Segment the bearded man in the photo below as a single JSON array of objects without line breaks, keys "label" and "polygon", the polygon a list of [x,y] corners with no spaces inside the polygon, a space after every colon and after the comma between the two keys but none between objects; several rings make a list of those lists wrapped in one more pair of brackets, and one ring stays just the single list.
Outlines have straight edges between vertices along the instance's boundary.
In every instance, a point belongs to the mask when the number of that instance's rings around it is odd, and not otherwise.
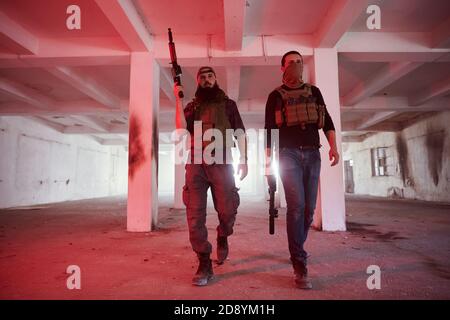
[{"label": "bearded man", "polygon": [[[208,233],[206,225],[207,203],[207,192],[210,187],[215,209],[218,213],[219,223],[217,227],[217,263],[221,264],[226,260],[229,251],[228,238],[232,233],[240,200],[238,190],[235,185],[233,164],[231,156],[231,147],[235,145],[227,133],[231,131],[237,143],[240,154],[238,169],[241,180],[247,175],[248,170],[247,161],[245,128],[235,102],[227,97],[225,93],[218,85],[214,69],[206,66],[199,69],[197,75],[197,88],[194,99],[184,107],[182,98],[180,98],[178,92],[182,90],[181,86],[175,85],[174,92],[176,99],[176,127],[185,129],[189,132],[191,139],[190,161],[186,165],[186,183],[183,189],[183,200],[186,207],[190,243],[199,260],[199,265],[197,271],[192,280],[192,284],[198,286],[206,286],[213,276],[212,261],[210,257],[212,246],[208,239]],[[205,158],[205,152],[208,148],[215,157],[212,162]],[[215,130],[214,139],[204,139],[210,130]],[[201,141],[197,144],[199,137]],[[196,126],[201,130],[196,130]]]}]

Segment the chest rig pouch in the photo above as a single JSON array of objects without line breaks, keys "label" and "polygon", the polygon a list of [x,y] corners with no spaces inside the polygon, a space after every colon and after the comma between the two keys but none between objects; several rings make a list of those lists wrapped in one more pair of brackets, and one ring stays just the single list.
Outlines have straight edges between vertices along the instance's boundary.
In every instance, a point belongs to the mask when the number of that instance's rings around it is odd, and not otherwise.
[{"label": "chest rig pouch", "polygon": [[[202,121],[202,137],[208,129],[218,129],[222,133],[223,143],[223,147],[233,147],[234,143],[229,137],[227,140],[226,131],[228,129],[232,129],[227,115],[225,110],[226,106],[226,99],[220,101],[213,101],[205,103],[200,103],[194,100],[194,121]],[[214,136],[211,141],[204,141],[202,138],[202,147],[204,148],[214,141]]]},{"label": "chest rig pouch", "polygon": [[306,129],[306,124],[317,124],[319,129],[323,128],[325,119],[325,105],[318,105],[316,101],[316,97],[312,95],[311,84],[306,83],[298,89],[292,90],[287,90],[280,86],[276,89],[280,94],[282,98],[282,105],[277,105],[275,109],[275,118],[277,126],[280,127],[284,125],[291,126],[300,125],[303,130]]}]

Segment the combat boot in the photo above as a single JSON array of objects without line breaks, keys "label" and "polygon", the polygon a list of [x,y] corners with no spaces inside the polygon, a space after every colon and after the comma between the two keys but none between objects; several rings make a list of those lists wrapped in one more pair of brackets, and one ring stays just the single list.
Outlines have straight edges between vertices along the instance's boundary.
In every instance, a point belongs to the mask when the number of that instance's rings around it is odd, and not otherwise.
[{"label": "combat boot", "polygon": [[312,284],[308,276],[308,271],[306,266],[301,264],[296,263],[294,264],[295,282],[296,286],[300,289],[304,289],[309,290],[307,289],[312,289]]},{"label": "combat boot", "polygon": [[201,253],[203,254],[198,254],[199,264],[197,271],[192,280],[192,284],[196,286],[203,286],[207,285],[209,280],[213,279],[213,274],[212,261],[211,261],[209,253]]},{"label": "combat boot", "polygon": [[217,239],[217,264],[223,264],[227,257],[229,252],[228,245],[227,237],[226,236],[224,237],[218,236]]}]

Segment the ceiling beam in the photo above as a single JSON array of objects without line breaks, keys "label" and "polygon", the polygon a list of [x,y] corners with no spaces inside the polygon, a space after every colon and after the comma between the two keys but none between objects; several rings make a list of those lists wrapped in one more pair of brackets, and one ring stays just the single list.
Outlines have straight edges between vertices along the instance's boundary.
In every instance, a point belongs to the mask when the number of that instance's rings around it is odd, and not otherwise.
[{"label": "ceiling beam", "polygon": [[370,113],[388,111],[409,112],[418,112],[441,111],[448,110],[450,105],[450,98],[442,98],[431,101],[428,101],[418,106],[416,106],[410,103],[408,97],[396,97],[374,96],[375,97],[370,97],[352,106],[340,106],[341,114]]},{"label": "ceiling beam", "polygon": [[0,115],[5,116],[35,115],[40,115],[44,116],[51,115],[65,115],[69,114],[80,115],[95,115],[103,113],[122,115],[127,114],[127,109],[124,108],[128,105],[128,100],[124,100],[120,103],[125,106],[121,110],[107,108],[95,101],[87,99],[89,100],[59,101],[53,109],[38,109],[27,103],[19,101],[5,102],[0,103]]},{"label": "ceiling beam", "polygon": [[345,52],[339,53],[339,56],[345,57],[348,61],[349,60],[356,62],[386,62],[384,63],[393,62],[420,62],[424,63],[429,62],[436,62],[441,60],[444,61],[450,61],[450,56],[447,58],[448,53],[444,52],[438,52],[430,50],[431,51],[413,52],[403,52],[399,51],[395,52]]},{"label": "ceiling beam", "polygon": [[130,0],[94,0],[120,35],[131,51],[148,51],[152,50],[152,45],[153,39],[147,26],[143,20],[144,17],[139,8],[136,6],[134,1]]},{"label": "ceiling beam", "polygon": [[[294,46],[307,58],[313,55],[312,35],[282,35],[264,36],[243,36],[243,49],[239,52],[233,51],[225,51],[221,46],[219,36],[212,36],[211,56],[208,55],[206,36],[196,35],[179,35],[176,40],[178,61],[182,67],[205,65],[217,66],[244,65],[279,65],[282,55]],[[130,65],[130,52],[128,47],[124,45],[122,39],[117,37],[99,37],[77,38],[44,38],[40,40],[39,55],[0,55],[0,68],[24,68],[35,67],[84,66],[113,65]],[[167,47],[167,38],[163,36],[154,36],[154,49],[157,61],[162,65],[168,65],[170,61],[169,53]]]},{"label": "ceiling beam", "polygon": [[356,20],[366,8],[368,1],[366,0],[336,0],[332,2],[331,8],[329,8],[319,27],[314,35],[315,39],[315,47],[320,47],[331,48],[335,47],[344,34],[347,32]]},{"label": "ceiling beam", "polygon": [[380,112],[361,121],[357,124],[356,129],[359,130],[366,130],[373,126],[374,126],[383,122],[399,114],[399,112],[393,111],[388,111],[386,112]]},{"label": "ceiling beam", "polygon": [[47,67],[70,66],[125,65],[130,65],[130,53],[128,48],[119,37],[73,37],[69,38],[39,38],[39,52],[35,55],[0,55],[0,68],[11,68]]},{"label": "ceiling beam", "polygon": [[[211,36],[211,44],[210,57],[208,53],[208,42],[206,36],[198,35],[179,35],[176,40],[178,60],[181,66],[197,66],[205,64],[215,66],[246,65],[250,66],[267,65],[279,65],[282,55],[294,47],[306,58],[313,56],[314,40],[313,35],[284,35],[260,36],[244,36],[242,50],[238,52],[221,50],[221,42],[218,36]],[[386,62],[430,62],[443,57],[450,52],[450,48],[429,48],[429,33],[421,32],[410,33],[402,32],[346,32],[337,46],[338,53],[353,61]],[[155,35],[154,42],[156,57],[161,65],[167,65],[170,61],[166,37]]]},{"label": "ceiling beam", "polygon": [[244,22],[245,16],[246,0],[236,0],[232,1],[223,1],[224,13],[225,40],[225,51],[240,51],[242,48],[243,37],[244,31]]},{"label": "ceiling beam", "polygon": [[362,135],[354,136],[343,136],[342,138],[342,142],[345,143],[359,143],[364,141],[366,137],[363,133]]},{"label": "ceiling beam", "polygon": [[109,125],[91,115],[71,115],[70,118],[82,124],[83,125],[98,131],[101,132],[109,133]]},{"label": "ceiling beam", "polygon": [[441,105],[421,106],[414,106],[392,107],[366,107],[342,106],[340,110],[341,110],[341,114],[357,114],[378,112],[395,111],[403,113],[414,112],[422,112],[441,111],[445,111],[450,109],[448,104],[445,106]]},{"label": "ceiling beam", "polygon": [[37,91],[22,84],[8,79],[0,76],[0,90],[4,91],[10,96],[14,97],[14,98],[27,103],[37,108],[47,110],[56,108],[56,101],[49,97],[44,95]]},{"label": "ceiling beam", "polygon": [[353,121],[351,122],[344,122],[342,125],[342,131],[355,133],[359,132],[363,133],[372,132],[396,132],[402,130],[402,125],[396,122],[380,122],[371,126],[370,129],[361,129],[359,128],[362,122],[360,121]]},{"label": "ceiling beam", "polygon": [[81,135],[94,134],[98,134],[103,133],[100,131],[89,127],[81,126],[66,126],[62,133],[67,134]]},{"label": "ceiling beam", "polygon": [[103,105],[113,109],[119,109],[121,106],[121,102],[120,98],[98,83],[96,79],[81,73],[73,68],[67,67],[53,67],[51,68],[46,68],[47,72],[51,73],[52,75],[65,82],[79,91],[85,94]]},{"label": "ceiling beam", "polygon": [[[312,35],[286,35],[260,36],[244,36],[243,41],[242,50],[238,52],[234,51],[225,51],[223,48],[223,40],[218,36],[211,36],[211,47],[208,51],[208,40],[207,36],[199,35],[177,35],[176,40],[177,56],[179,64],[183,67],[191,66],[196,67],[203,65],[219,66],[258,65],[279,65],[282,55],[294,47],[301,52],[305,58],[313,56]],[[155,35],[154,42],[156,58],[161,65],[168,65],[170,62],[169,52],[167,48],[167,37]]]},{"label": "ceiling beam", "polygon": [[[177,40],[177,55],[182,66],[198,66],[204,64],[217,65],[278,65],[280,57],[287,51],[295,47],[306,57],[313,55],[314,39],[312,35],[244,36],[242,50],[238,52],[222,50],[220,36],[211,36],[211,58],[207,52],[207,41],[206,36],[196,35],[178,35]],[[120,37],[102,37],[72,38],[45,38],[39,39],[39,55],[0,55],[0,68],[43,67],[70,66],[106,65],[130,65],[130,50]],[[356,61],[423,61],[433,61],[450,52],[450,48],[430,48],[430,33],[346,32],[337,46],[339,54]],[[164,65],[170,60],[167,48],[167,40],[165,36],[154,36],[154,47],[157,59]]]},{"label": "ceiling beam", "polygon": [[[432,84],[429,86],[422,89],[414,95],[409,99],[409,105],[416,106],[421,105],[433,99],[446,96],[450,94],[450,77],[447,78]],[[447,105],[448,109],[450,109],[450,105]]]},{"label": "ceiling beam", "polygon": [[45,126],[46,127],[54,130],[62,134],[66,127],[63,125],[59,123],[37,116],[28,116],[27,118],[33,121]]},{"label": "ceiling beam", "polygon": [[21,25],[10,18],[4,13],[0,11],[0,43],[6,47],[10,50],[15,54],[30,54],[34,55],[38,53],[39,45],[39,39]]},{"label": "ceiling beam", "polygon": [[[62,133],[69,134],[105,134],[105,132],[88,126],[67,126]],[[110,125],[109,127],[108,134],[128,134],[129,129],[128,125]]]},{"label": "ceiling beam", "polygon": [[425,32],[347,32],[342,38],[337,47],[338,53],[353,61],[370,62],[430,62],[435,60],[450,52],[450,48],[430,48],[430,34]]},{"label": "ceiling beam", "polygon": [[379,91],[385,88],[396,81],[414,70],[419,67],[423,63],[411,62],[396,62],[394,63],[390,63],[384,67],[375,75],[369,79],[356,85],[343,99],[343,104],[347,106],[355,105],[366,98],[370,97]]}]

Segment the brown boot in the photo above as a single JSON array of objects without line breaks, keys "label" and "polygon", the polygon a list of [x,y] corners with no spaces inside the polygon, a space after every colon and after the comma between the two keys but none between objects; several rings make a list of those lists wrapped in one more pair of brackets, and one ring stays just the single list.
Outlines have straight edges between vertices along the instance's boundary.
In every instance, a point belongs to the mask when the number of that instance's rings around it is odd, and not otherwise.
[{"label": "brown boot", "polygon": [[227,237],[226,236],[224,237],[218,237],[217,240],[217,264],[223,264],[227,257],[229,252],[228,245]]},{"label": "brown boot", "polygon": [[295,283],[297,287],[297,288],[302,289],[309,290],[307,289],[312,289],[312,284],[309,278],[308,277],[308,271],[306,265],[301,264],[297,263],[294,263]]},{"label": "brown boot", "polygon": [[209,253],[201,253],[203,254],[198,254],[199,264],[197,271],[192,280],[192,284],[196,286],[204,286],[208,284],[208,280],[209,282],[213,277],[212,261],[211,261]]},{"label": "brown boot", "polygon": [[297,287],[298,288],[307,290],[312,289],[312,284],[310,280],[307,275],[308,274],[297,274],[296,272],[295,277],[295,283]]}]

